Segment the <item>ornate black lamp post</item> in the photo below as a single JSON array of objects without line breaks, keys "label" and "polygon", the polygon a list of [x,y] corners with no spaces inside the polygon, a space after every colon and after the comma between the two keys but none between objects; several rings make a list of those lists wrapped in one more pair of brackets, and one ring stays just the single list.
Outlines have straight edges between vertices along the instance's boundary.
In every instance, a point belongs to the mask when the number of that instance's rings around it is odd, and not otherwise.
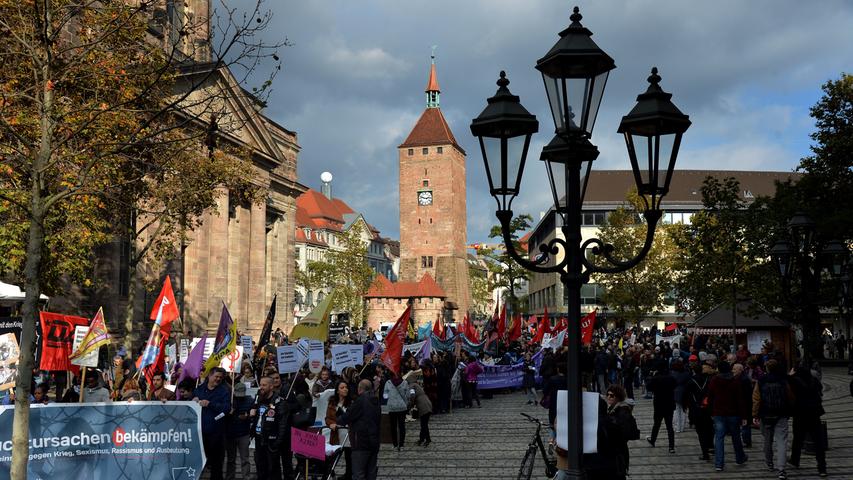
[{"label": "ornate black lamp post", "polygon": [[[575,6],[570,26],[560,33],[560,40],[535,66],[542,74],[555,127],[555,135],[539,156],[544,161],[554,202],[555,214],[559,216],[563,238],[557,238],[539,246],[540,259],[531,263],[514,250],[509,228],[513,215],[511,204],[519,190],[531,135],[538,131],[538,122],[508,90],[509,81],[501,71],[497,91],[481,114],[471,124],[471,133],[479,139],[491,193],[498,205],[496,215],[501,224],[506,249],[513,259],[528,270],[541,273],[558,273],[568,294],[568,457],[570,478],[583,478],[581,381],[579,369],[581,345],[580,318],[580,289],[593,273],[618,273],[636,266],[651,248],[657,221],[661,218],[660,202],[668,190],[682,135],[690,125],[688,117],[679,111],[659,85],[661,78],[653,67],[647,91],[637,97],[638,104],[622,120],[618,132],[624,134],[638,192],[644,199],[646,208],[643,215],[647,222],[647,234],[643,248],[636,258],[625,261],[613,257],[613,246],[596,239],[590,239],[581,244],[581,212],[590,166],[600,153],[590,139],[608,75],[615,66],[614,61],[591,40],[592,33],[581,25],[579,10]],[[601,264],[589,261],[583,253],[591,246],[592,253],[603,258]],[[548,265],[562,249],[563,260]]]},{"label": "ornate black lamp post", "polygon": [[[797,212],[789,219],[788,226],[789,238],[779,240],[769,249],[772,259],[780,275],[785,296],[793,299],[798,321],[803,328],[804,352],[805,359],[809,360],[813,357],[821,358],[820,324],[821,285],[825,274],[834,279],[840,281],[843,289],[844,283],[843,278],[849,258],[847,247],[839,241],[833,240],[822,242],[816,236],[816,225],[805,213]],[[792,286],[796,279],[796,293]]]}]

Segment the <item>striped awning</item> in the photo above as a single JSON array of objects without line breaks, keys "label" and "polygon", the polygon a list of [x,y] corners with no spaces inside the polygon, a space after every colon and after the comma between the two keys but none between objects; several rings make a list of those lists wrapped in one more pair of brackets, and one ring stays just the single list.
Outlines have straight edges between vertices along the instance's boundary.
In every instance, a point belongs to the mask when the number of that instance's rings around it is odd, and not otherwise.
[{"label": "striped awning", "polygon": [[[694,331],[695,334],[700,335],[730,335],[732,332],[732,328],[705,328],[697,327]],[[744,328],[737,328],[736,331],[737,334],[744,334],[748,331]]]}]

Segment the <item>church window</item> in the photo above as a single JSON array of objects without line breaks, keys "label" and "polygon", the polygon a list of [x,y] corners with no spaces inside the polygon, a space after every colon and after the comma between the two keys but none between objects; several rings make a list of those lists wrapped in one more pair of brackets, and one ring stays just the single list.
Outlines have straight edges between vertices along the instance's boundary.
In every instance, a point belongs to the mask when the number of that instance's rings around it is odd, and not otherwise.
[{"label": "church window", "polygon": [[414,154],[414,150],[413,148],[409,148],[407,152],[408,157],[409,156],[412,156]]},{"label": "church window", "polygon": [[430,224],[434,223],[432,222],[432,218],[430,218],[429,221]]},{"label": "church window", "polygon": [[437,152],[438,154],[442,154],[443,152],[443,147],[439,146],[438,148],[437,146]]},{"label": "church window", "polygon": [[421,224],[421,220],[419,217],[418,222],[419,226]]},{"label": "church window", "polygon": [[422,147],[422,153],[423,155],[427,155],[428,153],[428,149],[429,151],[428,147],[424,147],[423,149]]}]

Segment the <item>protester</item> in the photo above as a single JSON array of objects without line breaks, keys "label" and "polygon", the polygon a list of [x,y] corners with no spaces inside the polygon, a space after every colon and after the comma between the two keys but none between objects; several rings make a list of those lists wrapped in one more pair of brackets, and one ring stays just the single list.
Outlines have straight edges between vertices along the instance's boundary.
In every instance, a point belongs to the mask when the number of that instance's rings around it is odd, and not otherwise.
[{"label": "protester", "polygon": [[246,360],[241,367],[241,375],[238,382],[244,383],[247,388],[254,388],[258,387],[257,380],[254,374],[254,371],[251,364]]},{"label": "protester", "polygon": [[311,394],[314,400],[317,400],[324,391],[334,388],[332,384],[331,375],[330,369],[326,367],[322,367],[318,377],[311,389]]},{"label": "protester", "polygon": [[186,378],[180,382],[177,387],[177,392],[181,400],[188,400],[193,398],[193,393],[196,387],[196,381],[190,378]]},{"label": "protester", "polygon": [[714,429],[710,406],[708,402],[708,393],[711,379],[714,374],[713,368],[709,364],[697,365],[692,378],[686,387],[686,395],[688,403],[688,415],[690,422],[695,426],[701,454],[699,460],[710,461],[709,453],[714,449]]},{"label": "protester", "polygon": [[676,383],[674,394],[675,408],[673,418],[673,428],[676,433],[682,433],[685,429],[687,421],[687,406],[685,402],[685,393],[689,382],[691,378],[691,374],[685,370],[683,363],[680,358],[675,360],[672,365],[672,376]]},{"label": "protester", "polygon": [[136,377],[128,377],[124,380],[119,400],[129,402],[143,400],[142,388],[139,381]]},{"label": "protester", "polygon": [[349,391],[349,387],[348,383],[344,381],[340,381],[337,385],[335,392],[329,400],[325,420],[326,425],[331,429],[330,442],[333,445],[342,445],[346,465],[345,470],[345,474],[342,480],[352,480],[352,452],[348,426],[341,422],[352,403]]},{"label": "protester", "polygon": [[536,368],[531,358],[530,353],[526,353],[524,357],[523,369],[524,373],[522,383],[522,387],[527,397],[527,405],[533,405],[537,404],[538,400],[535,387],[536,383],[535,378]]},{"label": "protester", "polygon": [[613,467],[608,477],[614,480],[624,480],[629,470],[629,451],[627,441],[640,438],[636,422],[632,414],[632,407],[626,401],[626,393],[623,387],[617,384],[613,384],[608,387],[605,397],[607,406],[604,428],[606,435],[606,442],[599,442],[599,448],[604,457],[612,462]]},{"label": "protester", "polygon": [[206,381],[193,392],[195,401],[202,407],[202,438],[205,455],[208,460],[206,467],[211,472],[211,480],[223,480],[223,465],[225,453],[224,448],[224,416],[231,410],[230,390],[222,384],[226,372],[221,367],[214,367],[207,377]]},{"label": "protester", "polygon": [[677,381],[667,370],[662,368],[656,371],[654,376],[646,381],[646,386],[648,391],[652,392],[653,396],[653,425],[651,435],[646,438],[647,442],[654,448],[661,425],[661,421],[665,423],[668,437],[669,453],[675,453],[675,437],[672,423],[673,413],[676,407],[675,396],[675,392],[677,385]]},{"label": "protester", "polygon": [[419,383],[415,383],[411,386],[414,393],[414,404],[417,414],[420,424],[419,440],[416,445],[425,447],[429,446],[431,442],[431,438],[429,428],[429,422],[432,412],[434,406]]},{"label": "protester", "polygon": [[[740,384],[744,405],[752,405],[752,396],[754,388],[753,383],[746,373],[744,365],[740,363],[734,363],[732,366],[732,372],[734,377]],[[752,424],[753,424],[751,408],[747,408],[745,421],[741,428],[741,438],[745,449],[752,448]]]},{"label": "protester", "polygon": [[358,383],[358,396],[350,408],[342,417],[341,422],[350,426],[350,439],[352,447],[353,475],[353,480],[376,480],[378,473],[378,455],[380,447],[380,421],[381,415],[379,403],[377,397],[372,395],[373,387],[371,380],[364,379]]},{"label": "protester", "polygon": [[244,479],[248,478],[250,470],[249,452],[251,424],[250,411],[253,405],[252,399],[247,396],[246,385],[240,381],[233,385],[233,402],[230,414],[228,415],[225,436],[226,468],[225,480],[234,480],[236,476],[237,455],[240,455],[240,471]]},{"label": "protester", "polygon": [[48,384],[44,383],[40,383],[33,391],[33,397],[32,404],[48,404],[49,400],[48,396],[49,388]]},{"label": "protester", "polygon": [[161,372],[157,372],[152,377],[152,398],[163,401],[170,401],[175,400],[176,396],[174,392],[165,387],[165,375]]},{"label": "protester", "polygon": [[83,390],[83,401],[86,403],[110,402],[110,395],[108,390],[101,385],[100,374],[97,370],[87,370],[85,378],[85,387]]},{"label": "protester", "polygon": [[481,407],[481,403],[478,390],[478,376],[483,372],[483,368],[477,360],[476,356],[470,354],[469,360],[464,369],[464,384],[468,390],[468,397],[466,407],[471,408],[473,405],[473,401],[476,401],[478,409]]},{"label": "protester", "polygon": [[786,454],[788,437],[788,421],[794,405],[794,395],[780,364],[775,360],[769,360],[765,366],[769,372],[755,385],[752,395],[752,414],[757,425],[760,421],[761,432],[764,439],[764,454],[766,466],[770,470],[777,469],[779,480],[785,480],[787,476],[785,470],[787,458]]},{"label": "protester", "polygon": [[265,376],[260,378],[257,399],[248,413],[252,423],[251,431],[255,440],[255,461],[258,479],[277,479],[281,477],[280,451],[282,440],[288,434],[286,421],[287,409],[285,403],[273,386],[273,382],[271,378]]},{"label": "protester", "polygon": [[730,364],[726,361],[721,361],[718,366],[719,374],[712,379],[710,383],[708,399],[711,406],[715,432],[715,469],[719,472],[724,470],[725,437],[730,434],[735,454],[735,459],[738,466],[743,464],[749,459],[744,451],[741,439],[741,427],[745,422],[747,406],[743,404],[743,397],[740,381],[733,377]]},{"label": "protester", "polygon": [[806,435],[810,435],[814,442],[815,454],[819,476],[823,477],[827,475],[826,457],[826,439],[822,427],[821,416],[825,413],[822,403],[822,385],[812,374],[809,368],[805,366],[797,366],[789,380],[795,396],[795,407],[793,419],[793,438],[790,462],[794,467],[799,468],[801,452]]},{"label": "protester", "polygon": [[409,402],[410,396],[408,383],[396,374],[385,382],[382,399],[385,403],[383,407],[384,411],[388,413],[391,426],[391,431],[393,447],[398,451],[402,451],[405,441],[405,418],[409,408]]}]

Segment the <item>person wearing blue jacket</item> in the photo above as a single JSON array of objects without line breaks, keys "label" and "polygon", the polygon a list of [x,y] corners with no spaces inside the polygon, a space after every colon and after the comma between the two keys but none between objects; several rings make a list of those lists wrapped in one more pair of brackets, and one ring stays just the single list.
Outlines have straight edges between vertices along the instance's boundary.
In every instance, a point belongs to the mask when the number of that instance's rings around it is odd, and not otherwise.
[{"label": "person wearing blue jacket", "polygon": [[225,416],[231,411],[230,389],[222,383],[226,373],[223,368],[215,367],[211,371],[204,383],[195,389],[193,401],[197,402],[202,408],[202,414],[201,418],[203,446],[207,460],[207,466],[211,473],[211,480],[223,480],[223,466],[225,455]]}]

